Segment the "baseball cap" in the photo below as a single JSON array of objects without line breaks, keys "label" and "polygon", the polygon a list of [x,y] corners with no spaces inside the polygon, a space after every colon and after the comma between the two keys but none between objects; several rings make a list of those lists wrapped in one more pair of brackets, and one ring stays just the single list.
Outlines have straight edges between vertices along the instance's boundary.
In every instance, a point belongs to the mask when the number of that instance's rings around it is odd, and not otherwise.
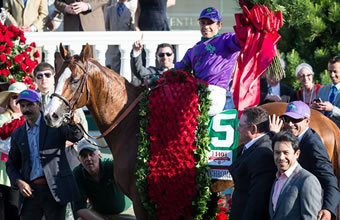
[{"label": "baseball cap", "polygon": [[286,112],[281,116],[287,116],[296,119],[309,118],[311,113],[310,109],[308,105],[301,101],[295,101],[288,103],[286,110]]},{"label": "baseball cap", "polygon": [[222,18],[221,15],[218,10],[212,7],[209,7],[205,9],[201,12],[199,19],[203,18],[207,18],[213,21],[214,22],[221,22]]},{"label": "baseball cap", "polygon": [[85,140],[81,140],[80,143],[79,141],[77,145],[78,149],[78,155],[80,155],[82,151],[86,149],[87,150],[92,151],[90,152],[94,152],[98,150],[98,147],[91,144],[87,141]]},{"label": "baseball cap", "polygon": [[22,100],[26,100],[32,102],[40,102],[40,96],[36,91],[29,89],[27,89],[19,93],[17,103],[18,103]]}]

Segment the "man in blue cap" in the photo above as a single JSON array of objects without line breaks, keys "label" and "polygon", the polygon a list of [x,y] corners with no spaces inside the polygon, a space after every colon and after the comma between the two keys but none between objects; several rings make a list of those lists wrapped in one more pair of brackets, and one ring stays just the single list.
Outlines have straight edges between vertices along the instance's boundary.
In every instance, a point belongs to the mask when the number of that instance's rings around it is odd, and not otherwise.
[{"label": "man in blue cap", "polygon": [[[331,163],[326,149],[319,136],[313,129],[309,128],[311,111],[308,105],[301,101],[293,101],[288,104],[286,111],[281,117],[283,121],[284,129],[292,132],[299,140],[299,147],[301,152],[298,161],[301,166],[316,176],[321,184],[323,191],[323,200],[322,209],[318,214],[318,220],[330,220],[332,216],[336,216],[336,209],[340,199],[340,195],[338,187],[338,182],[333,172]],[[272,125],[272,131],[278,132],[281,126],[276,126],[275,129]],[[275,119],[271,121],[271,125],[275,124]]]},{"label": "man in blue cap", "polygon": [[82,132],[74,125],[61,126],[60,128],[48,127],[42,117],[40,98],[38,93],[33,90],[24,90],[19,94],[17,102],[20,106],[21,110],[26,121],[23,125],[15,130],[11,136],[11,146],[8,159],[6,166],[8,175],[10,179],[12,187],[18,187],[20,192],[19,205],[19,213],[22,220],[28,220],[41,219],[43,215],[48,220],[61,220],[65,218],[65,213],[66,203],[78,199],[79,193],[65,154],[65,141],[68,140],[75,142],[82,138]]},{"label": "man in blue cap", "polygon": [[240,47],[234,33],[229,32],[229,33],[220,34],[219,31],[222,26],[222,18],[218,10],[212,7],[210,7],[203,10],[200,15],[199,20],[200,29],[202,36],[201,41],[187,51],[183,59],[175,64],[175,69],[182,69],[188,72],[193,71],[196,77],[210,84],[208,88],[211,92],[209,97],[212,101],[212,105],[209,110],[209,115],[214,116],[223,110],[226,102],[226,96],[229,89],[229,85],[234,69],[237,57],[239,53]]}]

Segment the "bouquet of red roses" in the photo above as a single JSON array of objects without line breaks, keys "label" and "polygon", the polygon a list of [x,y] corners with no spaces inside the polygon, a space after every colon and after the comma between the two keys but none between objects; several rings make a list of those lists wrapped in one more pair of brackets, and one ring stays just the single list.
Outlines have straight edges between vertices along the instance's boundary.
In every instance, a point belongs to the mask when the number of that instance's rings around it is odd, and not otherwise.
[{"label": "bouquet of red roses", "polygon": [[0,129],[0,137],[2,140],[6,140],[13,132],[13,131],[19,127],[24,124],[25,120],[23,116],[20,117],[20,118],[12,120],[11,122],[7,123],[4,124]]},{"label": "bouquet of red roses", "polygon": [[24,32],[19,29],[13,25],[9,25],[8,27],[0,22],[0,82],[8,82],[11,84],[17,81],[22,82],[28,85],[31,89],[35,89],[35,85],[33,83],[33,78],[32,74],[33,70],[38,63],[38,60],[35,59],[41,56],[38,51],[33,52],[36,46],[34,42],[28,45],[24,36]]}]

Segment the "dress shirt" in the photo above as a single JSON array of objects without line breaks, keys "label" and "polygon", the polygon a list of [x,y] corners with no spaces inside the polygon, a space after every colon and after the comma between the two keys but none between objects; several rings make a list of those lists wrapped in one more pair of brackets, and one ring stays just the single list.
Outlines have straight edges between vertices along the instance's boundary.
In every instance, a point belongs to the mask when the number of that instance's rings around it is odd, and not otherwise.
[{"label": "dress shirt", "polygon": [[250,148],[255,142],[265,135],[266,134],[263,134],[253,139],[246,144],[245,143],[244,150],[243,149],[242,153],[246,150]]},{"label": "dress shirt", "polygon": [[298,137],[298,139],[299,143],[302,139],[305,133],[306,133],[309,128],[308,126]]},{"label": "dress shirt", "polygon": [[118,16],[121,16],[122,15],[124,10],[126,7],[126,5],[124,4],[119,4],[118,2],[117,8],[117,12]]},{"label": "dress shirt", "polygon": [[30,154],[30,162],[32,169],[31,168],[30,180],[33,180],[39,177],[44,176],[40,159],[39,145],[40,123],[41,117],[41,113],[39,117],[32,128],[31,128],[26,121],[25,125],[26,123],[26,129]]},{"label": "dress shirt", "polygon": [[291,165],[291,167],[288,170],[281,174],[279,171],[276,174],[276,180],[274,188],[273,197],[272,195],[272,200],[273,210],[275,211],[278,199],[280,194],[283,187],[287,181],[288,179],[296,168],[298,164],[297,160],[292,167]]}]

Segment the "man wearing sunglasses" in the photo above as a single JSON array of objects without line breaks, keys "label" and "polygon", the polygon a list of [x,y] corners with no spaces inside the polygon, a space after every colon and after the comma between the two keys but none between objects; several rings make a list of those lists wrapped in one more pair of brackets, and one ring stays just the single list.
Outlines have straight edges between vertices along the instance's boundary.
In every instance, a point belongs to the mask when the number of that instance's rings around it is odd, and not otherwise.
[{"label": "man wearing sunglasses", "polygon": [[321,184],[323,191],[323,202],[322,209],[318,214],[318,220],[330,220],[332,216],[336,216],[336,209],[340,199],[340,195],[338,187],[338,182],[333,172],[331,163],[325,147],[322,142],[320,137],[313,129],[309,128],[310,116],[311,112],[309,106],[301,101],[293,101],[288,104],[286,111],[281,117],[282,121],[276,120],[275,115],[270,121],[270,127],[272,131],[278,132],[283,122],[284,130],[290,130],[299,140],[299,147],[301,152],[298,161],[301,166],[316,176]]},{"label": "man wearing sunglasses", "polygon": [[168,70],[169,70],[174,67],[174,51],[173,47],[169,44],[165,43],[158,45],[156,52],[156,56],[158,64],[157,68],[152,66],[147,67],[147,68],[143,66],[142,55],[143,44],[142,40],[137,40],[133,45],[133,50],[131,58],[131,69],[133,73],[137,78],[143,82],[146,80],[153,78],[155,75],[159,75]]}]

